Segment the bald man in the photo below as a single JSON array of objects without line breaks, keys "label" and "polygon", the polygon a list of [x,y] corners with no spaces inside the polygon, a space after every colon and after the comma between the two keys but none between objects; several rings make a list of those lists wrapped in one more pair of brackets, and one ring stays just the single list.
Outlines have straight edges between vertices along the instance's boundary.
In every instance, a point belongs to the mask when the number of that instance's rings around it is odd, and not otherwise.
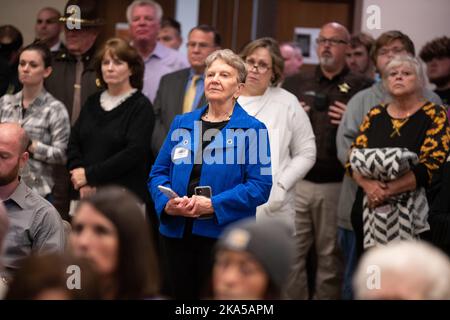
[{"label": "bald man", "polygon": [[6,208],[10,222],[10,228],[6,235],[2,260],[5,268],[0,276],[7,277],[11,276],[20,264],[20,260],[34,252],[38,253],[50,251],[62,252],[64,248],[65,238],[63,225],[60,215],[52,205],[27,186],[20,178],[19,173],[27,163],[29,156],[27,149],[30,141],[24,129],[17,124],[3,123],[0,126],[0,199]]},{"label": "bald man", "polygon": [[298,182],[296,186],[296,213],[295,222],[297,250],[297,258],[287,291],[288,298],[297,299],[307,299],[310,295],[308,288],[305,264],[308,253],[313,244],[317,255],[317,272],[313,296],[318,299],[339,299],[342,279],[342,262],[337,245],[337,214],[336,210],[344,169],[338,160],[335,140],[338,126],[345,111],[348,100],[357,92],[371,85],[372,81],[361,76],[350,73],[346,65],[346,55],[350,38],[348,30],[340,24],[334,22],[323,25],[317,40],[317,54],[320,63],[312,73],[303,73],[286,79],[283,87],[297,96],[309,114],[316,139],[317,153],[317,160],[314,166],[303,180]]},{"label": "bald man", "polygon": [[280,51],[284,61],[283,79],[298,74],[303,63],[303,57],[301,49],[299,45],[295,43],[291,42],[287,42],[280,44]]}]

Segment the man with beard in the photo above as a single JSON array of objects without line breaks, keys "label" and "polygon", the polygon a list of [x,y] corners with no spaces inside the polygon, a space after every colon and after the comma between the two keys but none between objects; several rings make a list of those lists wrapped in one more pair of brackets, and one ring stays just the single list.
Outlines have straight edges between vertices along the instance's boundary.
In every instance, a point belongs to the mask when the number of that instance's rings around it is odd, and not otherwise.
[{"label": "man with beard", "polygon": [[287,297],[295,299],[307,299],[309,295],[305,265],[309,250],[314,245],[317,256],[317,274],[315,280],[314,299],[339,299],[342,274],[342,267],[337,245],[337,221],[336,206],[344,170],[337,157],[336,145],[335,141],[337,128],[345,111],[347,102],[354,94],[370,85],[372,81],[359,75],[352,74],[346,65],[345,59],[350,37],[348,30],[338,23],[332,22],[323,26],[317,39],[317,53],[320,63],[312,74],[303,73],[285,80],[283,87],[297,96],[308,112],[316,138],[317,152],[317,160],[314,166],[302,181],[298,182],[296,186],[296,213],[295,222],[296,226],[297,255],[287,292]]},{"label": "man with beard", "polygon": [[10,277],[14,271],[19,268],[21,260],[32,253],[40,253],[49,251],[64,252],[65,237],[63,225],[60,215],[52,205],[27,186],[19,177],[19,172],[26,164],[29,157],[28,150],[29,140],[24,129],[17,124],[3,123],[0,126],[0,198],[7,210],[10,222],[10,227],[4,242],[4,251],[1,257],[5,268],[2,272],[1,277]]},{"label": "man with beard", "polygon": [[450,104],[450,38],[444,36],[427,43],[422,49],[420,53],[420,58],[426,63],[427,69],[427,75],[431,83],[436,85],[435,93],[439,95],[443,102],[448,107]]}]

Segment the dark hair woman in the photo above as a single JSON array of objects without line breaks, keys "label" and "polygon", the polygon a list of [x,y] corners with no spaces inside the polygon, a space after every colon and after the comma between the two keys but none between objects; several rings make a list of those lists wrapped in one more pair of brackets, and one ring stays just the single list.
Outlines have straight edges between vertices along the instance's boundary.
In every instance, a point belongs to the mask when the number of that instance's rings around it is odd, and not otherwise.
[{"label": "dark hair woman", "polygon": [[144,216],[144,212],[138,203],[138,199],[124,189],[117,187],[105,187],[92,196],[83,198],[79,204],[72,222],[72,232],[70,238],[71,248],[75,256],[86,258],[92,262],[101,279],[102,296],[106,299],[134,299],[155,298],[158,292],[159,279],[158,272],[158,264],[155,252]]}]

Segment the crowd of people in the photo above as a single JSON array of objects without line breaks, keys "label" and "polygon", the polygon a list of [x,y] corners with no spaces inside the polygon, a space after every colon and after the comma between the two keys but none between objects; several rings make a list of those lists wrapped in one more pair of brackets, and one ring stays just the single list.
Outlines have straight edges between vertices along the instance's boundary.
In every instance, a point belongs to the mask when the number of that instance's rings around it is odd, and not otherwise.
[{"label": "crowd of people", "polygon": [[[186,39],[187,56],[178,51],[182,42],[180,22],[164,16],[160,4],[151,0],[135,0],[126,10],[131,42],[114,37],[101,44],[98,40],[104,21],[95,0],[69,0],[65,6],[79,5],[81,12],[80,28],[68,28],[74,17],[52,8],[43,8],[36,14],[35,41],[24,46],[21,32],[12,25],[0,26],[0,299],[450,299],[450,126],[449,122],[450,72],[450,39],[445,36],[430,40],[415,57],[416,49],[410,37],[397,29],[384,32],[376,39],[364,33],[351,35],[345,26],[335,22],[324,23],[315,42],[319,64],[305,71],[301,48],[294,42],[279,43],[269,36],[249,41],[238,53],[222,47],[221,36],[213,26],[201,24],[191,29]],[[69,286],[71,271],[81,270],[82,277]]]}]

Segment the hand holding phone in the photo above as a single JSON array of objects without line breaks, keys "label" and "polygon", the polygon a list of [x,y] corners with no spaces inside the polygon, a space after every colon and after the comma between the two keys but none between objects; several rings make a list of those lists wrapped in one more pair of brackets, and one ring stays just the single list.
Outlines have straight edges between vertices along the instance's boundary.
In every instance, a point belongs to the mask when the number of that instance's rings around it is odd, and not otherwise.
[{"label": "hand holding phone", "polygon": [[160,185],[159,184],[158,188],[160,191],[170,199],[176,198],[179,197],[177,193],[171,189],[171,188]]},{"label": "hand holding phone", "polygon": [[[211,199],[212,195],[212,190],[210,186],[197,186],[199,187],[195,187],[194,191],[196,196],[203,196],[207,198]],[[214,214],[212,213],[208,214],[203,214],[199,217],[197,218],[201,220],[205,219],[209,219],[214,217]]]}]

